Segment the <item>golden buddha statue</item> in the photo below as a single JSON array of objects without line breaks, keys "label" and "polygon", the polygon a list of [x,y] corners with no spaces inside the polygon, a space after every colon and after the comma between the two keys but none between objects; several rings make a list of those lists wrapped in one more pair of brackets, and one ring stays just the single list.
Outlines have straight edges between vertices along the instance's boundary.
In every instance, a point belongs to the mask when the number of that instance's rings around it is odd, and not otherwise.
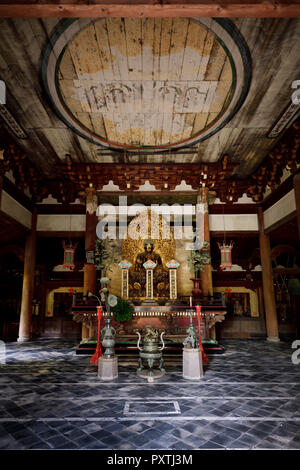
[{"label": "golden buddha statue", "polygon": [[154,250],[154,241],[149,239],[144,241],[144,251],[138,254],[134,264],[129,273],[129,283],[130,297],[135,298],[144,298],[146,295],[146,271],[143,265],[146,261],[150,260],[157,264],[153,272],[153,292],[155,298],[168,298],[169,294],[169,275],[168,270],[164,268],[161,257]]}]

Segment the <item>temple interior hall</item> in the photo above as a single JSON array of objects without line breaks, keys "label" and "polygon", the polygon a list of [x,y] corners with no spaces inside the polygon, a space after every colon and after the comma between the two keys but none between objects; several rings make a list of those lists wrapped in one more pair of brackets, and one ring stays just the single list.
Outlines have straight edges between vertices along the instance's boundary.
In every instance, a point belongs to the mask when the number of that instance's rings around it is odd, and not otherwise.
[{"label": "temple interior hall", "polygon": [[214,2],[120,1],[0,2],[0,450],[169,450],[300,450],[300,4],[292,1],[277,4],[224,0],[221,7]]}]

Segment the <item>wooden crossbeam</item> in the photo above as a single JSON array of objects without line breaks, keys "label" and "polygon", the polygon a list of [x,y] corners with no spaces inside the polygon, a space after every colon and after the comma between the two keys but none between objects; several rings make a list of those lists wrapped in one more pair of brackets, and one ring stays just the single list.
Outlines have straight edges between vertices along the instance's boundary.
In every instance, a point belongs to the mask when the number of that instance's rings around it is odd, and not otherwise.
[{"label": "wooden crossbeam", "polygon": [[192,0],[179,3],[174,0],[156,0],[131,0],[125,4],[122,0],[116,0],[112,3],[94,0],[89,1],[77,0],[62,0],[58,1],[44,0],[39,1],[33,0],[22,0],[22,2],[9,2],[6,0],[0,0],[0,17],[5,18],[30,17],[36,17],[40,18],[53,17],[61,18],[80,17],[106,18],[111,17],[255,17],[271,17],[275,18],[284,17],[300,17],[300,4],[299,0],[285,1],[267,1],[262,2],[247,0],[224,0],[220,2],[216,2],[211,0],[202,1]]}]

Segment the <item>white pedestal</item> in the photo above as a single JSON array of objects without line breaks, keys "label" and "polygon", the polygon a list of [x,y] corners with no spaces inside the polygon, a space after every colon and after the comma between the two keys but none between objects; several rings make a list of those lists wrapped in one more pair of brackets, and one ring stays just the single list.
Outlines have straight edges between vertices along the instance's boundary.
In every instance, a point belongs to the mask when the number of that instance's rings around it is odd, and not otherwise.
[{"label": "white pedestal", "polygon": [[200,380],[203,376],[202,354],[200,349],[187,348],[183,348],[183,378],[190,380]]},{"label": "white pedestal", "polygon": [[116,356],[111,358],[104,358],[103,356],[99,358],[98,363],[98,378],[104,381],[109,381],[118,378],[118,360]]}]

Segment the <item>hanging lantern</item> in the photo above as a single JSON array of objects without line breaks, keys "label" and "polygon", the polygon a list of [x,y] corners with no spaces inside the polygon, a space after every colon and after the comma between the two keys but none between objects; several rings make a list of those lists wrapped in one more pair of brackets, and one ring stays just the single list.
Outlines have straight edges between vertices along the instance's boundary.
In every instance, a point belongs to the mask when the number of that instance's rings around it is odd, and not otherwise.
[{"label": "hanging lantern", "polygon": [[222,245],[218,243],[219,248],[221,252],[221,260],[220,269],[222,270],[227,268],[231,269],[232,267],[232,254],[233,242],[230,242],[230,244],[228,246],[224,240]]},{"label": "hanging lantern", "polygon": [[69,269],[73,270],[75,267],[74,259],[75,251],[77,244],[73,245],[71,241],[67,244],[64,242],[63,241],[64,254],[63,269],[69,268]]}]

